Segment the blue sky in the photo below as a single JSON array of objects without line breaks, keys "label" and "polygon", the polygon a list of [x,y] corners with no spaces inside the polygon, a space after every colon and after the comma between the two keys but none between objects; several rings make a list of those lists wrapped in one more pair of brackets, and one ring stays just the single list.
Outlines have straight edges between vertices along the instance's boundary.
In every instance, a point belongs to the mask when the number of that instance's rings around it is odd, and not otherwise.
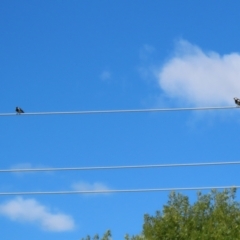
[{"label": "blue sky", "polygon": [[[170,0],[132,1],[123,0],[119,1],[96,0],[90,1],[25,1],[1,0],[0,5],[0,89],[1,113],[13,113],[16,106],[22,107],[26,112],[131,109],[165,107],[234,106],[233,97],[240,97],[240,36],[239,13],[240,3],[236,1],[209,1],[205,0],[185,1]],[[238,110],[225,110],[221,111],[195,113],[189,112],[83,115],[25,116],[1,117],[0,169],[22,167],[32,168],[41,167],[70,167],[207,162],[239,160],[239,128],[240,124]],[[78,239],[87,235],[101,234],[111,228],[115,240],[122,239],[126,233],[133,234],[140,233],[145,213],[153,214],[167,202],[168,192],[156,193],[131,193],[87,195],[60,195],[0,197],[0,215],[1,235],[10,240],[24,236],[23,239]],[[23,191],[53,191],[91,189],[117,189],[220,186],[227,185],[240,185],[238,174],[238,166],[210,167],[73,172],[29,173],[22,174],[0,173],[0,192]],[[195,191],[184,192],[194,200]]]}]

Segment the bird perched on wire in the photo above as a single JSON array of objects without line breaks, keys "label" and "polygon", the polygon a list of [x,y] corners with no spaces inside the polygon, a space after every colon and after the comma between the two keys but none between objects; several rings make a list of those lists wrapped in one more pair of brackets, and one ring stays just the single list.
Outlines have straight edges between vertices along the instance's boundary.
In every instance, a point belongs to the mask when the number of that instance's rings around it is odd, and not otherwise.
[{"label": "bird perched on wire", "polygon": [[18,113],[17,114],[25,113],[24,112],[20,107],[16,107],[16,110],[14,110]]},{"label": "bird perched on wire", "polygon": [[240,99],[235,97],[234,96],[234,100],[236,104],[240,106]]}]

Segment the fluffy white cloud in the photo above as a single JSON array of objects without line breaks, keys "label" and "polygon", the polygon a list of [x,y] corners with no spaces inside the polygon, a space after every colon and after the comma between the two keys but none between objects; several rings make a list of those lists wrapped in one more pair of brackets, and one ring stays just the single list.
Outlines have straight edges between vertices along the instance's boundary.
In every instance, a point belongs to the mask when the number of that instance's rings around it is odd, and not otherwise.
[{"label": "fluffy white cloud", "polygon": [[81,181],[80,181],[78,182],[77,182],[73,184],[72,183],[72,188],[77,191],[101,191],[110,190],[105,184],[98,182],[93,183],[93,184]]},{"label": "fluffy white cloud", "polygon": [[20,197],[14,199],[0,205],[0,214],[5,216],[9,218],[14,221],[25,222],[35,223],[45,230],[50,231],[66,231],[73,230],[75,226],[74,220],[69,216],[65,214],[59,213],[52,213],[43,205],[42,205],[34,199],[24,199]]},{"label": "fluffy white cloud", "polygon": [[234,105],[233,97],[240,97],[240,53],[233,53],[220,56],[217,52],[205,52],[198,47],[186,41],[180,41],[173,57],[169,59],[157,73],[158,81],[161,88],[169,97],[179,99],[191,104],[198,106],[203,105],[208,106],[225,104],[226,105]]}]

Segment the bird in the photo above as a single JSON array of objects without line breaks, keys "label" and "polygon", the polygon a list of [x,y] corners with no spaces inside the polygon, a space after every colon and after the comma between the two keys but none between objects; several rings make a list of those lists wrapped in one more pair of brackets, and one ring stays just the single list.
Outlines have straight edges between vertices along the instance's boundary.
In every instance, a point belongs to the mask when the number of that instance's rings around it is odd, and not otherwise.
[{"label": "bird", "polygon": [[20,107],[16,107],[16,110],[14,110],[18,113],[17,114],[25,113],[24,112]]},{"label": "bird", "polygon": [[234,96],[234,100],[236,104],[240,106],[240,99],[235,97]]}]

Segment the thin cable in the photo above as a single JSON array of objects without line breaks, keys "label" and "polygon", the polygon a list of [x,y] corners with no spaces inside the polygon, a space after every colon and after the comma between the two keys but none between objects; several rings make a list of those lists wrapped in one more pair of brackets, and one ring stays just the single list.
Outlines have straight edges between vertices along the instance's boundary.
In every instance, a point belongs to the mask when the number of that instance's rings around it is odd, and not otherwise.
[{"label": "thin cable", "polygon": [[100,170],[107,170],[128,169],[132,169],[151,168],[155,168],[176,167],[193,167],[206,166],[227,165],[235,165],[240,164],[240,161],[237,161],[233,162],[217,162],[197,163],[190,163],[170,164],[165,164],[145,165],[136,165],[116,166],[111,166],[83,167],[72,167],[60,168],[38,168],[18,169],[0,169],[0,173],[7,172],[37,172],[58,171],[79,171]]},{"label": "thin cable", "polygon": [[238,188],[236,189],[240,188],[240,186],[216,186],[214,187],[199,187],[179,188],[164,188],[144,189],[133,189],[113,190],[97,190],[90,191],[92,190],[86,191],[88,190],[82,191],[51,191],[25,192],[0,192],[0,196],[19,195],[60,195],[79,194],[103,194],[122,193],[128,193],[147,192],[154,192],[173,191],[183,191],[202,190],[221,189]]},{"label": "thin cable", "polygon": [[86,111],[80,111],[60,112],[40,112],[24,113],[20,114],[12,113],[1,113],[0,116],[21,116],[42,115],[58,115],[77,114],[101,114],[120,113],[132,113],[151,112],[161,112],[180,111],[188,111],[207,110],[220,110],[233,109],[237,109],[240,107],[234,106],[227,106],[223,107],[208,107],[188,108],[171,108],[151,109],[142,109],[122,110],[106,110]]}]

